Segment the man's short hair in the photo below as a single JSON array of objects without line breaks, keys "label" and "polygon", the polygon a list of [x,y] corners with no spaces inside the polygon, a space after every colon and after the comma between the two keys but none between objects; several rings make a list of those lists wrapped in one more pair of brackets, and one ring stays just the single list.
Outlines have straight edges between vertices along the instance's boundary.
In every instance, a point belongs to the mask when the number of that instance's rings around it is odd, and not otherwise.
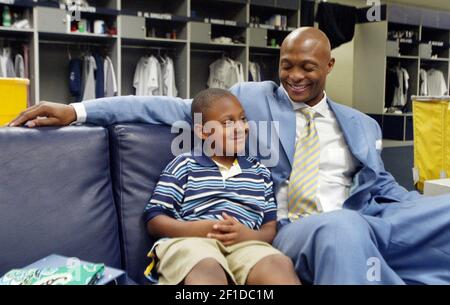
[{"label": "man's short hair", "polygon": [[205,116],[205,113],[210,109],[214,102],[221,98],[226,97],[235,97],[232,93],[227,90],[216,88],[208,88],[210,89],[203,90],[196,95],[193,100],[191,108],[191,115],[193,123],[194,121],[194,113],[202,113],[202,121]]}]

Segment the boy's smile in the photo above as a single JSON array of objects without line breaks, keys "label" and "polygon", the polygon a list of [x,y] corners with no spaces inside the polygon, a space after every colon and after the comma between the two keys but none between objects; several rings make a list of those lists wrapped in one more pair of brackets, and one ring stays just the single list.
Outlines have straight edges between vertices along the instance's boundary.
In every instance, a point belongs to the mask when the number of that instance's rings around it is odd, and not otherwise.
[{"label": "boy's smile", "polygon": [[245,113],[240,103],[236,97],[230,95],[218,98],[210,107],[203,112],[203,132],[201,136],[205,140],[205,144],[210,145],[214,152],[214,157],[220,157],[222,162],[227,163],[234,160],[235,155],[245,150],[245,144],[249,129]]}]

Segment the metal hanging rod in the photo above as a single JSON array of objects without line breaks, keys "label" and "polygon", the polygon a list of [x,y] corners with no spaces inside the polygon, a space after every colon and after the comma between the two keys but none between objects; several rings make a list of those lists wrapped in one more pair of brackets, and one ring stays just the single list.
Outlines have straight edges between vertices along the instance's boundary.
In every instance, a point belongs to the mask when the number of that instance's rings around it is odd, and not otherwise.
[{"label": "metal hanging rod", "polygon": [[23,42],[30,43],[31,41],[31,39],[27,39],[13,38],[4,37],[0,37],[0,41],[5,42],[13,42],[11,41],[18,42]]},{"label": "metal hanging rod", "polygon": [[68,46],[66,45],[83,46],[88,46],[103,47],[107,47],[110,45],[108,44],[97,43],[83,42],[67,42],[63,41],[45,40],[39,40],[39,43],[46,44],[61,45]]},{"label": "metal hanging rod", "polygon": [[146,46],[128,45],[124,45],[120,46],[123,48],[136,49],[143,49],[156,50],[160,50],[167,51],[165,50],[175,51],[175,48],[173,47],[160,47]]},{"label": "metal hanging rod", "polygon": [[274,57],[278,57],[279,55],[278,53],[274,54],[266,53],[258,53],[250,52],[250,56],[259,56]]},{"label": "metal hanging rod", "polygon": [[196,53],[203,53],[220,54],[229,54],[230,52],[231,51],[223,50],[216,50],[200,49],[191,49],[191,52]]}]

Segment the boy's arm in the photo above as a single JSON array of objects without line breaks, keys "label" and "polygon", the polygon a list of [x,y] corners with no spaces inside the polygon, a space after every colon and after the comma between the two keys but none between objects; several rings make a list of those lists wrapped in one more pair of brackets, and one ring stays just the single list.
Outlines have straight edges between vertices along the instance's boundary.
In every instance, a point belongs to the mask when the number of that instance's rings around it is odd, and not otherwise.
[{"label": "boy's arm", "polygon": [[224,220],[213,226],[214,232],[208,234],[208,237],[217,239],[226,245],[231,245],[240,242],[250,240],[258,240],[270,243],[272,242],[276,234],[277,207],[273,190],[273,183],[270,172],[266,167],[264,171],[265,195],[264,218],[261,226],[259,230],[253,230],[242,224],[232,217],[229,216],[225,213],[223,213]]},{"label": "boy's arm", "polygon": [[234,218],[230,216],[225,213],[222,214],[224,220],[218,223],[213,225],[214,231],[208,234],[207,233],[207,237],[216,239],[222,242],[226,246],[232,245],[241,242],[252,240],[256,240],[265,242],[272,243],[276,233],[276,222],[275,220],[267,222],[261,226],[260,230],[253,230],[238,221]]},{"label": "boy's arm", "polygon": [[186,184],[187,174],[183,166],[178,166],[186,160],[183,156],[179,156],[169,163],[166,168],[162,173],[153,193],[150,201],[147,205],[144,212],[144,220],[149,234],[154,237],[206,237],[207,233],[211,232],[213,226],[217,221],[204,220],[198,221],[184,221],[181,212],[181,206],[184,200],[184,185]]},{"label": "boy's arm", "polygon": [[207,237],[207,234],[213,230],[213,226],[218,222],[211,220],[187,221],[181,221],[170,217],[165,215],[158,215],[151,219],[147,224],[147,229],[150,235],[157,238],[162,237]]}]

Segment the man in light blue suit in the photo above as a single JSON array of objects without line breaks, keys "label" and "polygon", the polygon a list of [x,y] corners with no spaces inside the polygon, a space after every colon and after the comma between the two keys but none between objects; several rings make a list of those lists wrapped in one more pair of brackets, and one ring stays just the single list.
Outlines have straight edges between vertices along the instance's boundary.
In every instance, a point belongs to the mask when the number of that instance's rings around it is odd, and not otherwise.
[{"label": "man in light blue suit", "polygon": [[[279,122],[278,138],[269,140],[258,133],[254,135],[259,142],[270,148],[270,158],[279,161],[269,166],[272,172],[278,204],[279,231],[274,241],[275,246],[293,259],[297,273],[304,283],[325,284],[450,284],[450,196],[424,197],[416,192],[409,192],[397,184],[393,177],[385,170],[380,156],[382,136],[378,124],[363,113],[331,101],[324,92],[326,78],[334,66],[328,39],[321,31],[313,28],[300,28],[289,34],[282,45],[280,61],[281,87],[272,82],[242,83],[230,89],[241,101],[249,120],[256,122]],[[129,96],[88,101],[81,104],[64,105],[45,103],[30,108],[13,121],[10,126],[26,124],[30,127],[48,125],[64,125],[74,122],[87,122],[102,125],[127,122],[139,122],[169,124],[182,120],[190,121],[190,100],[164,97],[135,97]],[[264,163],[268,156],[259,155]]]}]

